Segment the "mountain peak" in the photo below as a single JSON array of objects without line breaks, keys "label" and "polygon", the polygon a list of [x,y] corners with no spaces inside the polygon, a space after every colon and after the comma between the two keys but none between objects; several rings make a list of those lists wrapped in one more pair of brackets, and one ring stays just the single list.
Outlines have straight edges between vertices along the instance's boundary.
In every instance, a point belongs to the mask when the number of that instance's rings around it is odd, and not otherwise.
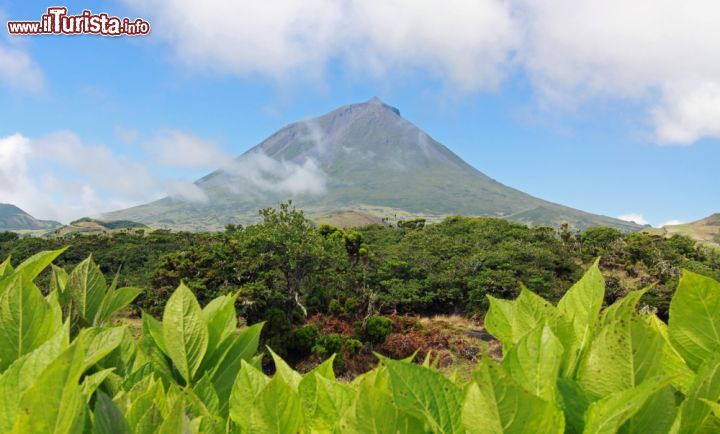
[{"label": "mountain peak", "polygon": [[12,204],[0,203],[0,231],[53,229],[62,225],[60,223],[52,221],[37,220],[25,211]]},{"label": "mountain peak", "polygon": [[368,100],[366,104],[370,106],[378,106],[389,110],[393,112],[398,116],[401,116],[400,112],[397,108],[387,104],[378,97],[377,96],[373,96],[370,100]]},{"label": "mountain peak", "polygon": [[322,115],[285,126],[229,164],[195,182],[205,200],[195,202],[178,197],[169,197],[156,202],[107,215],[110,220],[129,220],[169,227],[201,228],[222,227],[227,223],[245,223],[256,220],[256,210],[290,198],[312,216],[328,215],[340,211],[355,211],[389,218],[418,216],[437,220],[445,215],[496,216],[532,224],[558,226],[566,221],[578,229],[600,225],[607,225],[635,231],[640,226],[606,217],[593,215],[542,200],[501,184],[474,168],[407,119],[401,117],[398,109],[387,104],[377,96],[367,101],[345,105]]}]

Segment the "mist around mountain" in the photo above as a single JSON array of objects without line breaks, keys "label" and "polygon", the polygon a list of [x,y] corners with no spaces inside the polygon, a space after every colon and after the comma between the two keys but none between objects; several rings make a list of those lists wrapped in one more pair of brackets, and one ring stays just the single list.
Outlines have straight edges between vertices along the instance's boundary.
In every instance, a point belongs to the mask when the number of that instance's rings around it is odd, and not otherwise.
[{"label": "mist around mountain", "polygon": [[183,196],[167,197],[151,203],[106,214],[106,219],[135,221],[158,227],[192,230],[218,230],[230,223],[245,224],[257,221],[257,210],[290,199],[314,219],[326,219],[345,214],[394,221],[412,218],[425,218],[433,222],[448,215],[495,216],[532,225],[560,226],[564,221],[577,230],[600,225],[631,231],[643,228],[637,224],[581,211],[543,200],[502,184],[468,164],[446,147],[400,115],[399,110],[375,98],[367,102],[343,106],[322,116],[288,125],[223,167],[196,181]]},{"label": "mist around mountain", "polygon": [[45,230],[50,230],[62,226],[62,224],[56,221],[42,220],[37,219],[15,205],[10,204],[0,203],[0,231]]}]

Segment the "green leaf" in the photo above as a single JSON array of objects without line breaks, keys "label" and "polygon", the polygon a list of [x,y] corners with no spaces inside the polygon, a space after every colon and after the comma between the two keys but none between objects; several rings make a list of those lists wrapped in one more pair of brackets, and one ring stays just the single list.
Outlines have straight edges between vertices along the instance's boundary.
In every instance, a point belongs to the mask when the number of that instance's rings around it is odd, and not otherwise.
[{"label": "green leaf", "polygon": [[193,388],[193,392],[202,402],[207,409],[214,414],[218,414],[220,411],[220,405],[218,396],[213,385],[208,376],[204,376]]},{"label": "green leaf", "polygon": [[56,333],[61,326],[60,320],[56,315],[37,287],[30,281],[25,279],[22,274],[16,273],[4,292],[0,296],[0,371],[2,371],[19,357],[32,351]]},{"label": "green leaf", "polygon": [[240,370],[242,361],[249,362],[254,354],[257,352],[260,334],[264,323],[259,323],[243,329],[237,336],[233,338],[232,344],[227,352],[218,365],[213,369],[212,380],[218,395],[224,415],[233,384]]},{"label": "green leaf", "polygon": [[619,433],[628,434],[669,433],[676,416],[677,410],[675,395],[673,388],[670,386],[666,386],[651,395],[637,413],[621,426]]},{"label": "green leaf", "polygon": [[585,413],[592,402],[591,398],[575,380],[567,378],[559,378],[557,385],[560,398],[560,402],[565,418],[567,428],[566,432],[571,433],[582,433],[585,422]]},{"label": "green leaf", "polygon": [[484,359],[479,365],[473,376],[474,380],[467,388],[465,398],[462,404],[462,423],[469,434],[506,434],[526,433],[531,434],[563,434],[565,425],[562,413],[555,405],[528,392],[518,385],[490,360]]},{"label": "green leaf", "polygon": [[662,337],[664,342],[662,360],[662,366],[665,376],[672,378],[671,383],[673,386],[684,394],[687,394],[695,377],[695,373],[689,368],[682,357],[672,345],[669,338],[667,325],[654,314],[645,318],[649,325]]},{"label": "green leaf", "polygon": [[157,428],[163,421],[161,409],[165,402],[165,398],[162,384],[157,381],[151,376],[136,384],[126,395],[127,407],[125,413],[127,421],[134,433],[141,434],[148,433],[154,433]]},{"label": "green leaf", "polygon": [[249,428],[249,410],[264,387],[270,382],[269,378],[243,360],[241,369],[234,383],[229,400],[229,413],[232,420],[245,431]]},{"label": "green leaf", "polygon": [[701,398],[700,399],[700,400],[710,407],[711,410],[713,414],[716,418],[720,418],[720,403]]},{"label": "green leaf", "polygon": [[80,333],[77,340],[82,342],[84,350],[83,370],[87,370],[109,354],[121,344],[125,333],[125,326],[117,326],[119,327],[99,328],[96,327],[83,329]]},{"label": "green leaf", "polygon": [[502,363],[503,368],[519,385],[529,392],[547,401],[555,401],[556,383],[562,359],[563,347],[548,326],[541,326],[526,335],[514,346],[510,349]]},{"label": "green leaf", "polygon": [[511,317],[512,319],[513,302],[508,300],[499,299],[487,294],[490,307],[485,317],[484,326],[491,335],[508,347],[512,345],[514,341],[514,337]]},{"label": "green leaf", "polygon": [[680,425],[678,433],[682,434],[699,432],[701,427],[703,426],[710,415],[712,409],[707,405],[706,401],[710,401],[715,402],[720,400],[720,356],[716,356],[701,365],[691,386],[687,395],[680,408]]},{"label": "green leaf", "polygon": [[235,331],[237,327],[237,318],[234,305],[237,298],[237,293],[230,295],[225,295],[215,298],[203,308],[203,314],[208,325],[208,347],[210,351],[214,350],[217,346]]},{"label": "green leaf", "polygon": [[[51,265],[52,273],[50,283],[50,291],[57,291],[57,293],[61,295],[65,293],[65,290],[69,276],[67,272],[62,268],[53,264]],[[64,300],[62,296],[60,300]]]},{"label": "green leaf", "polygon": [[261,434],[270,433],[296,433],[303,424],[303,415],[301,401],[297,394],[290,385],[286,384],[281,376],[276,375],[260,392],[252,403],[249,418],[249,432]]},{"label": "green leaf", "polygon": [[107,292],[104,298],[100,309],[97,314],[93,323],[95,325],[101,325],[107,321],[116,313],[127,307],[143,290],[139,288],[131,287],[125,287]]},{"label": "green leaf", "polygon": [[549,320],[557,316],[556,308],[544,299],[523,286],[521,292],[517,299],[513,302],[513,306],[511,320],[513,335],[513,344],[517,343],[527,334],[539,327],[551,321]]},{"label": "green leaf", "polygon": [[297,391],[299,385],[302,379],[302,376],[291,368],[284,360],[275,353],[268,346],[268,350],[272,357],[275,364],[276,371],[276,375],[281,376],[283,380],[287,385],[291,386],[294,391]]},{"label": "green leaf", "polygon": [[90,375],[85,376],[81,384],[81,390],[87,401],[89,401],[93,394],[96,390],[110,375],[113,372],[114,368],[111,368],[102,370]]},{"label": "green leaf", "polygon": [[314,415],[317,405],[317,389],[318,377],[323,377],[327,379],[334,380],[335,378],[333,367],[333,363],[335,359],[336,355],[334,354],[310,372],[303,377],[298,386],[298,392],[304,403],[304,409],[306,410],[306,414]]},{"label": "green leaf", "polygon": [[636,315],[637,311],[637,305],[640,299],[650,288],[649,287],[641,290],[631,291],[624,297],[614,303],[603,312],[600,324],[601,328],[604,325],[609,324],[617,320],[629,318]]},{"label": "green leaf", "polygon": [[336,432],[340,427],[340,421],[349,409],[354,400],[356,393],[355,389],[348,385],[336,382],[316,374],[316,390],[314,411],[308,415],[311,420],[311,424],[313,432]]},{"label": "green leaf", "polygon": [[689,367],[696,371],[703,362],[720,351],[720,283],[712,279],[685,270],[670,305],[669,322],[668,326],[670,340],[675,348],[684,359]]},{"label": "green leaf", "polygon": [[621,426],[639,411],[650,397],[662,389],[669,383],[669,379],[650,378],[638,386],[613,393],[590,405],[586,417],[586,422],[584,433],[589,434],[613,434],[617,432]]},{"label": "green leaf", "polygon": [[130,428],[126,420],[123,415],[117,407],[107,395],[99,390],[94,409],[93,434],[131,434]]},{"label": "green leaf", "polygon": [[201,363],[207,349],[208,341],[208,329],[201,309],[192,291],[182,283],[167,302],[163,317],[163,333],[168,353],[175,366],[188,384],[192,381]]},{"label": "green leaf", "polygon": [[159,434],[174,434],[186,432],[187,425],[190,420],[186,420],[185,409],[185,403],[182,395],[173,405],[169,413],[156,432]]},{"label": "green leaf", "polygon": [[434,432],[441,433],[456,433],[463,432],[460,410],[462,401],[462,392],[459,387],[437,372],[420,366],[386,359],[384,363],[387,369],[392,387],[392,394],[398,408],[423,419],[428,423]]},{"label": "green leaf", "polygon": [[[561,299],[557,306],[559,311],[573,323],[575,339],[577,344],[575,350],[578,359],[592,340],[593,333],[602,305],[604,297],[605,283],[599,268],[599,258],[578,282],[571,287]],[[570,369],[576,364],[571,362]]]},{"label": "green leaf", "polygon": [[13,273],[14,270],[11,264],[11,257],[9,256],[1,263],[0,264],[0,279],[1,279]]},{"label": "green leaf", "polygon": [[162,323],[143,311],[142,316],[142,325],[143,335],[149,338],[152,343],[157,346],[163,354],[168,355],[167,346],[165,340]]},{"label": "green leaf", "polygon": [[648,379],[659,375],[662,371],[662,356],[663,338],[644,321],[635,314],[633,316],[616,320],[602,327],[593,341],[585,357],[581,362],[577,374],[577,379],[584,389],[598,398],[626,389],[633,388]]},{"label": "green leaf", "polygon": [[12,427],[20,409],[19,404],[23,392],[35,382],[43,371],[66,349],[69,343],[69,327],[67,323],[52,337],[32,352],[16,360],[0,377],[0,432],[9,432]]},{"label": "green leaf", "polygon": [[81,346],[75,344],[67,349],[44,370],[37,380],[23,395],[20,401],[21,414],[16,420],[13,429],[13,433],[73,433],[82,432],[86,421],[87,411],[85,400],[79,385],[83,355]]},{"label": "green leaf", "polygon": [[357,434],[371,433],[376,434],[393,434],[405,432],[423,432],[423,422],[400,411],[396,407],[389,389],[388,381],[381,367],[367,374],[361,379],[357,388],[356,399],[353,406],[346,413],[340,422],[339,432]]},{"label": "green leaf", "polygon": [[40,252],[27,259],[21,264],[11,273],[7,273],[7,270],[13,268],[11,267],[6,269],[4,277],[0,278],[0,295],[4,292],[13,277],[20,275],[25,282],[33,282],[35,278],[61,254],[67,249],[65,248],[57,250]]},{"label": "green leaf", "polygon": [[91,255],[89,257],[77,265],[70,274],[66,288],[71,297],[76,310],[85,324],[90,325],[96,317],[99,311],[107,290],[107,284],[104,276],[98,267],[93,261]]},{"label": "green leaf", "polygon": [[521,285],[521,292],[515,301],[501,300],[488,296],[491,305],[485,321],[485,326],[491,334],[503,342],[506,351],[508,350],[528,333],[545,324],[549,325],[561,342],[567,339],[572,339],[572,325],[568,319],[562,317],[557,308],[525,287]]}]

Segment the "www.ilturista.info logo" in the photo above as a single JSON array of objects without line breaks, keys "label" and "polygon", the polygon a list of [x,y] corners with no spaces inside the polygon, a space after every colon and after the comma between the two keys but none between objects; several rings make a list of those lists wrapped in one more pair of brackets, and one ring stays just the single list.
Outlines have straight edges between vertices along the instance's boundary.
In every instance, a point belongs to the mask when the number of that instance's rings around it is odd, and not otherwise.
[{"label": "www.ilturista.info logo", "polygon": [[40,21],[7,21],[8,32],[13,35],[74,34],[93,34],[107,36],[142,36],[150,33],[150,23],[140,18],[133,20],[112,16],[105,13],[94,14],[89,10],[85,10],[79,15],[67,15],[67,7],[51,7],[47,9],[47,13],[42,15]]}]

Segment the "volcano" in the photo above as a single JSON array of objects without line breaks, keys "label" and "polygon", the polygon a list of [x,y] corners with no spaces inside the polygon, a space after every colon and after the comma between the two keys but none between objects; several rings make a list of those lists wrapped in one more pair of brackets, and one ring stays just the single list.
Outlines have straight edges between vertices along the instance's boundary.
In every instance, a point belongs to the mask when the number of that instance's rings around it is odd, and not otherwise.
[{"label": "volcano", "polygon": [[628,231],[638,230],[642,226],[609,217],[591,214],[537,198],[502,184],[468,164],[457,155],[402,116],[398,109],[374,97],[369,102],[346,105],[319,117],[291,124],[281,129],[256,146],[222,167],[195,182],[192,191],[185,195],[167,197],[154,202],[107,214],[105,218],[116,220],[131,220],[157,227],[191,230],[218,230],[230,223],[252,223],[258,219],[257,210],[290,199],[313,219],[342,214],[362,214],[390,220],[424,218],[434,221],[448,215],[487,216],[504,218],[532,225],[558,226],[565,222],[577,230],[600,225]]}]

